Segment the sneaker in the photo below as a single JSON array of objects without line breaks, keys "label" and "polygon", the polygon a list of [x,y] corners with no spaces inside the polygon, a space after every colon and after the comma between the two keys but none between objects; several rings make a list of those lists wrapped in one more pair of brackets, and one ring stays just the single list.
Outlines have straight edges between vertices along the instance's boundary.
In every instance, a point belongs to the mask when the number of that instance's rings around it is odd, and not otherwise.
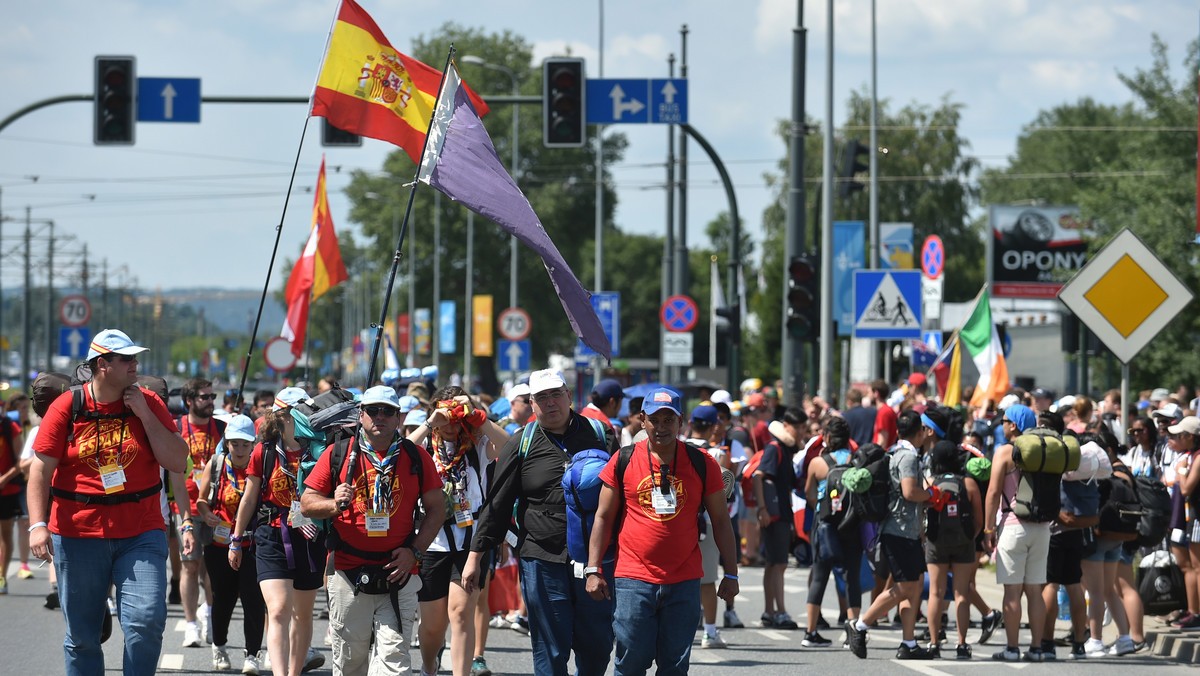
[{"label": "sneaker", "polygon": [[225,647],[212,645],[212,660],[214,669],[220,671],[226,671],[231,670],[231,663]]},{"label": "sneaker", "polygon": [[935,643],[931,643],[927,645],[927,650],[929,654],[929,659],[941,659],[940,648],[940,644]]},{"label": "sneaker", "polygon": [[473,660],[470,675],[473,676],[492,676],[492,671],[489,669],[483,656],[476,656]]},{"label": "sneaker", "polygon": [[1022,657],[1025,662],[1044,662],[1044,654],[1041,648],[1031,648],[1026,650]]},{"label": "sneaker", "polygon": [[727,644],[720,635],[718,630],[712,635],[705,633],[702,637],[701,644],[701,648],[707,649],[712,648],[714,649],[727,648]]},{"label": "sneaker", "polygon": [[1142,640],[1143,641],[1138,641],[1134,642],[1134,652],[1140,652],[1147,649],[1148,645],[1146,641]]},{"label": "sneaker", "polygon": [[845,623],[846,638],[850,651],[856,656],[863,660],[867,657],[867,630],[857,630],[855,619]]},{"label": "sneaker", "polygon": [[1090,638],[1084,644],[1084,650],[1087,658],[1102,657],[1106,655],[1106,649],[1101,640],[1093,638]]},{"label": "sneaker", "polygon": [[794,630],[798,628],[798,626],[792,619],[788,613],[784,612],[779,612],[774,616],[773,620],[775,628],[789,630]]},{"label": "sneaker", "polygon": [[308,672],[316,669],[325,664],[325,656],[315,649],[310,647],[307,653],[306,660],[302,668],[302,672]]},{"label": "sneaker", "polygon": [[978,644],[982,645],[986,644],[996,629],[1003,625],[1003,615],[997,610],[993,609],[989,614],[983,617],[980,623],[981,631],[981,635]]},{"label": "sneaker", "polygon": [[258,661],[260,665],[260,669],[266,671],[272,671],[272,665],[269,652],[265,647],[258,652]]},{"label": "sneaker", "polygon": [[44,607],[52,610],[60,608],[60,601],[58,592],[55,590],[47,594]]},{"label": "sneaker", "polygon": [[8,586],[6,577],[0,577],[0,595],[8,594]]},{"label": "sneaker", "polygon": [[1000,661],[1017,662],[1021,661],[1021,654],[1019,650],[1015,648],[1009,648],[1007,647],[1002,650],[993,654],[992,659],[996,661]]},{"label": "sneaker", "polygon": [[1046,662],[1051,661],[1056,661],[1057,659],[1055,642],[1051,641],[1043,641],[1041,650],[1042,654],[1042,661]]},{"label": "sneaker", "polygon": [[1183,612],[1173,619],[1168,621],[1171,626],[1180,627],[1182,623],[1190,619],[1193,615],[1189,612]]},{"label": "sneaker", "polygon": [[723,612],[724,628],[744,628],[744,625],[736,613],[733,609],[729,609]]},{"label": "sneaker", "polygon": [[896,654],[896,659],[901,660],[925,660],[934,659],[931,653],[928,649],[918,645],[911,647],[903,643],[899,647]]},{"label": "sneaker", "polygon": [[1188,631],[1193,630],[1200,629],[1200,615],[1189,614],[1173,625],[1182,630]]},{"label": "sneaker", "polygon": [[956,658],[959,660],[970,660],[972,657],[972,650],[970,644],[961,644],[957,646],[956,653]]},{"label": "sneaker", "polygon": [[1111,647],[1107,654],[1113,656],[1121,656],[1132,653],[1136,651],[1136,646],[1131,637],[1127,636],[1120,636]]},{"label": "sneaker", "polygon": [[[930,628],[926,628],[917,640],[924,643],[929,644],[933,643],[931,636]],[[944,626],[938,630],[938,643],[945,642],[946,640],[946,632]]]},{"label": "sneaker", "polygon": [[34,578],[34,573],[29,567],[27,563],[21,564],[18,573],[18,577],[21,579],[30,579]]},{"label": "sneaker", "polygon": [[241,673],[247,675],[254,676],[258,676],[260,672],[260,667],[257,655],[243,651],[244,655],[244,661]]},{"label": "sneaker", "polygon": [[1083,659],[1087,657],[1085,647],[1085,643],[1081,642],[1071,644],[1072,646],[1071,655],[1072,659]]},{"label": "sneaker", "polygon": [[769,613],[764,612],[760,618],[760,625],[763,627],[774,627],[774,617]]},{"label": "sneaker", "polygon": [[511,624],[511,629],[525,635],[529,635],[529,626],[528,619],[522,616],[518,616],[515,622]]},{"label": "sneaker", "polygon": [[198,628],[195,623],[189,623],[185,626],[184,637],[182,643],[182,647],[199,647],[201,642]]},{"label": "sneaker", "polygon": [[817,622],[817,630],[823,629],[827,630],[830,629],[830,626],[826,620],[825,621],[822,615],[818,615]]},{"label": "sneaker", "polygon": [[490,628],[505,629],[510,628],[510,624],[504,617],[502,613],[498,613],[493,616],[489,622]]},{"label": "sneaker", "polygon": [[815,647],[822,648],[832,646],[832,641],[822,637],[818,632],[814,631],[812,632],[806,632],[801,644],[803,647]]}]

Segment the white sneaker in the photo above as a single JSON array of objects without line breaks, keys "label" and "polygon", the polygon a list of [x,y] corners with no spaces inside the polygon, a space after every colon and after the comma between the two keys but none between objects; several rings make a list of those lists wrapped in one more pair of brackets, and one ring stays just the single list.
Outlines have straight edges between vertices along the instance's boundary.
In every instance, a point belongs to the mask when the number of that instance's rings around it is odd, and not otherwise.
[{"label": "white sneaker", "polygon": [[724,648],[728,647],[727,644],[720,635],[719,630],[718,630],[712,635],[705,633],[702,638],[701,644],[701,648],[707,649],[714,648]]},{"label": "white sneaker", "polygon": [[1121,656],[1132,653],[1136,651],[1136,646],[1130,636],[1123,636],[1117,638],[1115,642],[1109,649],[1107,654],[1113,656]]},{"label": "white sneaker", "polygon": [[1108,652],[1100,639],[1091,638],[1085,642],[1084,649],[1085,653],[1088,658],[1101,657],[1105,656]]},{"label": "white sneaker", "polygon": [[184,638],[182,642],[182,647],[199,647],[201,643],[199,632],[197,626],[193,623],[188,623],[185,627],[184,634]]},{"label": "white sneaker", "polygon": [[266,648],[259,650],[258,656],[258,660],[261,670],[269,671],[273,671],[269,652]]},{"label": "white sneaker", "polygon": [[242,670],[242,674],[253,676],[259,676],[260,670],[259,661],[257,655],[248,653],[244,651],[244,662]]},{"label": "white sneaker", "polygon": [[213,669],[220,671],[226,671],[231,670],[231,663],[225,647],[212,645],[212,653]]},{"label": "white sneaker", "polygon": [[308,650],[305,663],[302,669],[302,672],[308,672],[316,669],[322,666],[325,662],[325,657],[314,648],[310,647]]}]

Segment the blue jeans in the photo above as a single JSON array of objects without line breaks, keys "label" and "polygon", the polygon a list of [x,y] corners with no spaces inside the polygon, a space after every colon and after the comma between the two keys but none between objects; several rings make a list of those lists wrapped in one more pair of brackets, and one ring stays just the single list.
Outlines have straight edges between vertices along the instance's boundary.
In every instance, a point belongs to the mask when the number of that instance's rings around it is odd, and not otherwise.
[{"label": "blue jeans", "polygon": [[615,583],[615,603],[614,628],[616,640],[615,675],[620,676],[646,674],[652,663],[657,662],[657,675],[687,674],[692,643],[701,615],[699,579],[664,585],[650,583],[628,578],[616,578]]},{"label": "blue jeans", "polygon": [[[575,651],[575,662],[578,676],[601,676],[606,672],[613,644],[613,600],[595,601],[585,590],[585,580],[574,577],[572,564],[521,558],[519,562],[521,587],[528,612],[535,673],[541,676],[568,676],[568,662],[571,651]],[[613,585],[612,573],[607,573],[609,588]]]},{"label": "blue jeans", "polygon": [[80,538],[51,535],[62,610],[66,624],[64,647],[67,676],[104,674],[105,667],[100,638],[110,584],[115,585],[118,616],[125,638],[123,672],[128,676],[155,673],[160,655],[167,614],[165,601],[167,544],[165,530],[152,530],[133,537],[120,539]]}]

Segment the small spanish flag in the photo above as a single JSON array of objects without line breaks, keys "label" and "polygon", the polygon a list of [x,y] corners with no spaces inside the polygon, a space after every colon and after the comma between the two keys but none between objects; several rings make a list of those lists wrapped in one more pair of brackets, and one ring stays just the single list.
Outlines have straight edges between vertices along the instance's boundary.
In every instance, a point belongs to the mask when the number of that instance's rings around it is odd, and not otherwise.
[{"label": "small spanish flag", "polygon": [[[342,0],[329,37],[325,58],[311,99],[310,116],[325,117],[335,127],[348,132],[392,143],[404,149],[414,162],[419,162],[440,84],[441,72],[394,49],[373,20],[354,0]],[[486,104],[472,91],[467,92],[481,116],[489,110]]]}]

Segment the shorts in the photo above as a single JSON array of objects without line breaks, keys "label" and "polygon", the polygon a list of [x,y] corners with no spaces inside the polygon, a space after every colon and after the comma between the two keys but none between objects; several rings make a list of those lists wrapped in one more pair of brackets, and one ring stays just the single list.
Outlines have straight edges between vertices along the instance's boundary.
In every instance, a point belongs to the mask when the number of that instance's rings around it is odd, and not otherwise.
[{"label": "shorts", "polygon": [[[193,534],[196,544],[191,554],[186,556],[180,553],[182,561],[199,561],[203,559],[204,548],[212,543],[213,529],[205,523],[202,517],[195,515],[193,519]],[[177,512],[170,515],[172,529],[178,538],[181,534],[181,517]]]},{"label": "shorts", "polygon": [[977,559],[974,542],[970,541],[960,546],[946,547],[939,547],[935,542],[927,542],[924,561],[928,564],[936,564],[943,565],[976,563]]},{"label": "shorts", "polygon": [[280,527],[261,524],[256,530],[254,536],[256,562],[258,570],[257,580],[261,582],[274,579],[287,579],[293,581],[293,588],[297,590],[315,590],[324,586],[327,551],[322,541],[309,541],[296,529],[289,527],[289,538],[293,551],[294,568],[289,565]]},{"label": "shorts", "polygon": [[0,496],[0,520],[8,520],[21,517],[26,514],[21,508],[19,495],[15,494],[12,495]]},{"label": "shorts", "polygon": [[1121,557],[1123,542],[1101,538],[1097,538],[1096,543],[1096,551],[1083,559],[1090,562],[1113,563],[1118,562]]},{"label": "shorts", "polygon": [[920,540],[906,538],[889,534],[880,534],[880,545],[883,557],[887,561],[890,572],[896,582],[909,582],[920,581],[926,570],[924,554]]},{"label": "shorts", "polygon": [[1047,568],[1046,563],[1049,553],[1050,532],[1048,523],[1017,522],[1003,525],[999,529],[999,534],[995,554],[997,584],[1005,585],[1036,584],[1045,584]]},{"label": "shorts", "polygon": [[1193,543],[1200,543],[1200,518],[1192,520],[1186,530],[1188,536],[1187,541]]},{"label": "shorts", "polygon": [[701,584],[707,584],[714,583],[719,579],[718,567],[720,556],[718,547],[713,536],[711,522],[707,525],[709,530],[706,537],[700,541],[699,545],[702,558],[702,573]]},{"label": "shorts", "polygon": [[770,565],[787,563],[790,555],[793,523],[791,518],[777,520],[765,527],[760,527],[762,544],[765,556],[765,564]]},{"label": "shorts", "polygon": [[1080,583],[1082,576],[1081,566],[1083,543],[1083,532],[1079,530],[1071,530],[1065,532],[1053,534],[1050,539],[1047,562],[1047,582],[1054,584],[1071,585]]},{"label": "shorts", "polygon": [[[418,602],[436,601],[448,597],[450,583],[461,580],[461,574],[470,552],[465,550],[454,552],[427,552],[421,562],[419,569],[422,586],[418,593]],[[479,578],[476,582],[481,587],[491,565],[492,552],[482,554],[479,566]]]},{"label": "shorts", "polygon": [[28,487],[26,483],[22,483],[20,492],[18,495],[20,508],[22,513],[21,517],[28,516],[29,512],[27,502],[27,492]]}]

